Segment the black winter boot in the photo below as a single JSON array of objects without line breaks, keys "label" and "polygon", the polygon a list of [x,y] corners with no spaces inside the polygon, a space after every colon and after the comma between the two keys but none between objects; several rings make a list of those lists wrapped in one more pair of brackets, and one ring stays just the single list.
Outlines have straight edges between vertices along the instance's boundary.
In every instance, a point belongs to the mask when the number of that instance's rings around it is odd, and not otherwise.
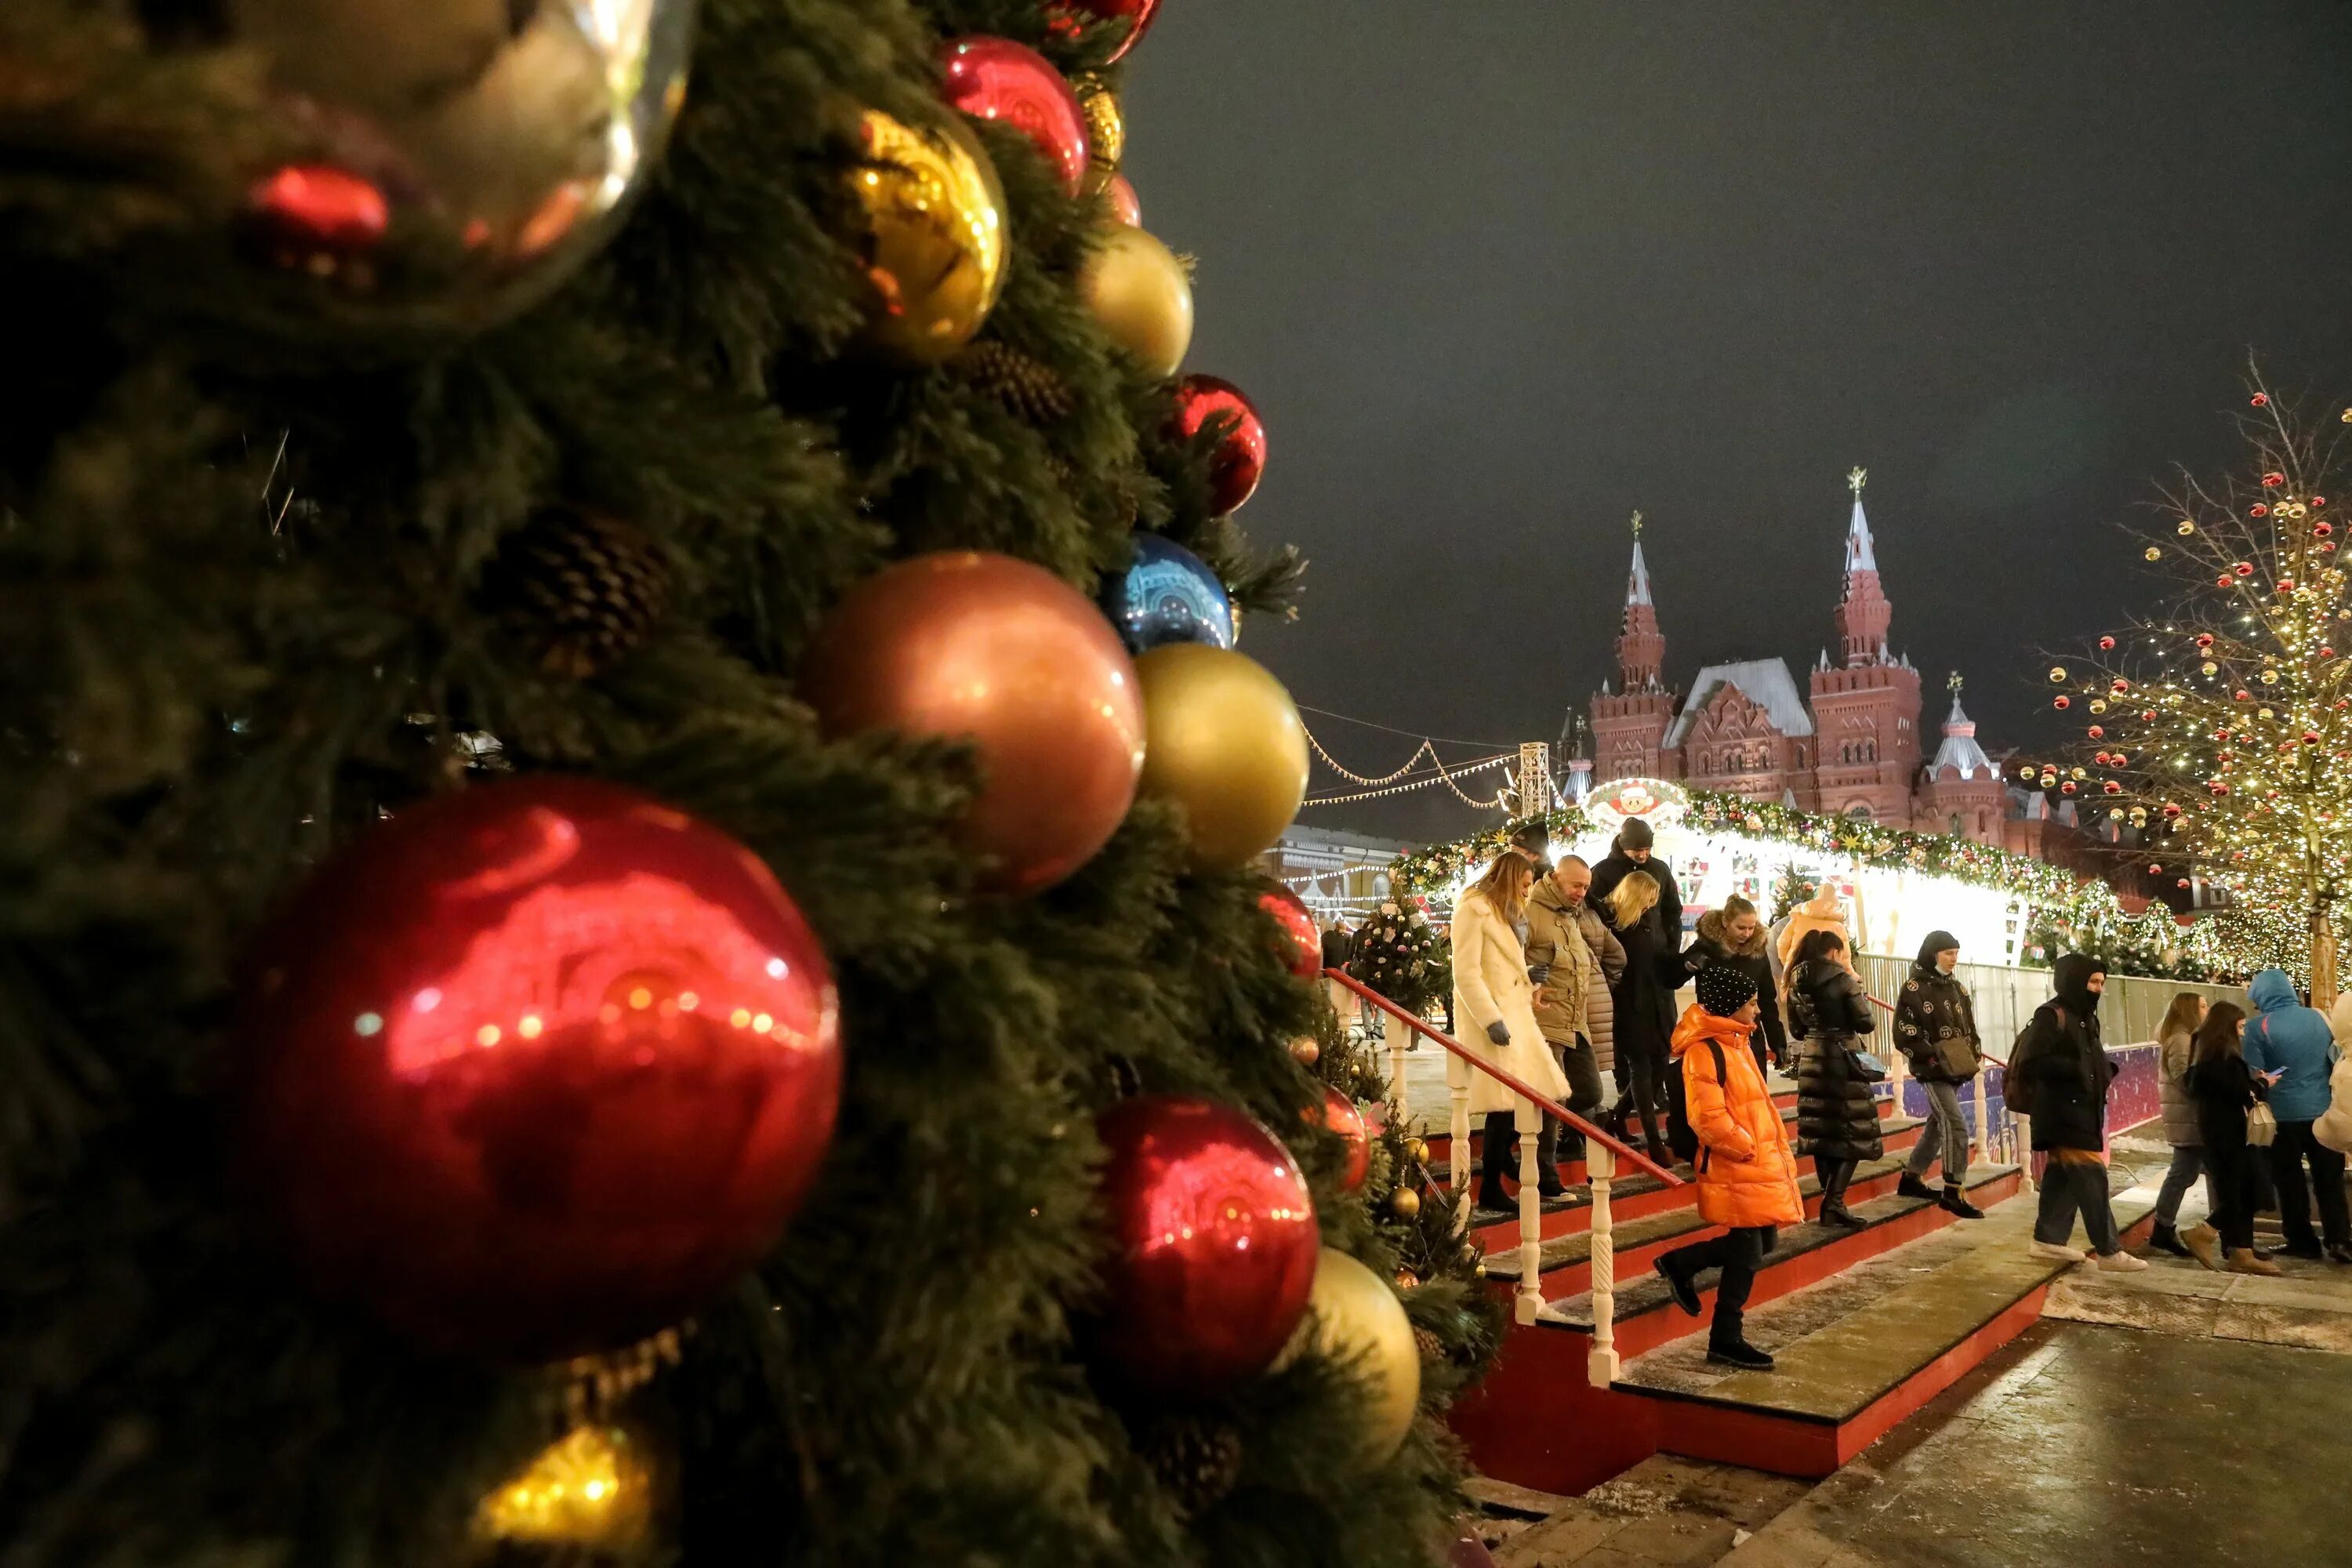
[{"label": "black winter boot", "polygon": [[1938,1198],[1936,1191],[1928,1186],[1920,1176],[1906,1169],[1898,1180],[1897,1196],[1923,1199],[1932,1202]]},{"label": "black winter boot", "polygon": [[1984,1212],[1968,1201],[1963,1188],[1957,1184],[1948,1184],[1938,1201],[1938,1206],[1964,1220],[1981,1219],[1985,1217]]},{"label": "black winter boot", "polygon": [[2174,1256],[2186,1258],[2193,1256],[2179,1237],[2175,1226],[2158,1221],[2153,1226],[2149,1245],[2155,1249]]},{"label": "black winter boot", "polygon": [[1748,1371],[1765,1372],[1774,1370],[1775,1363],[1773,1356],[1754,1347],[1742,1338],[1727,1342],[1710,1341],[1706,1360],[1710,1363]]},{"label": "black winter boot", "polygon": [[1822,1223],[1854,1229],[1865,1228],[1868,1223],[1850,1212],[1844,1201],[1844,1194],[1855,1168],[1851,1161],[1833,1161],[1822,1178],[1822,1199],[1819,1217]]},{"label": "black winter boot", "polygon": [[1515,1211],[1516,1204],[1502,1184],[1504,1173],[1510,1168],[1515,1138],[1514,1119],[1510,1111],[1486,1113],[1484,1123],[1479,1161],[1481,1178],[1475,1201],[1477,1208],[1506,1212]]}]

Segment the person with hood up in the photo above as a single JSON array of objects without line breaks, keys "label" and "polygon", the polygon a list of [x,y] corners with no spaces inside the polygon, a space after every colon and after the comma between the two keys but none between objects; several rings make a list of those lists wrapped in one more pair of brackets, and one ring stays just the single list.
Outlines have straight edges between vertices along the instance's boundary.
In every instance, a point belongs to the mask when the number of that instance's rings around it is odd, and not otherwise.
[{"label": "person with hood up", "polygon": [[[2145,1270],[2147,1262],[2123,1251],[2109,1199],[2105,1148],[2106,1099],[2116,1069],[2103,1049],[2096,1007],[2105,982],[2105,963],[2085,953],[2069,953],[2059,957],[2053,968],[2054,995],[2037,1009],[2011,1060],[2009,1079],[2021,1109],[2031,1118],[2033,1150],[2050,1156],[2042,1183],[2032,1250],[2037,1256],[2077,1261],[2095,1257],[2100,1268],[2114,1271]],[[2078,1212],[2094,1247],[2090,1253],[2077,1251],[2069,1241]]]},{"label": "person with hood up", "polygon": [[[2177,993],[2157,1031],[2159,1052],[2159,1085],[2162,1125],[2172,1152],[2169,1167],[2161,1184],[2154,1215],[2151,1247],[2180,1258],[2194,1256],[2180,1237],[2177,1224],[2180,1202],[2206,1167],[2197,1103],[2187,1088],[2186,1077],[2192,1060],[2194,1037],[2208,1016],[2208,1001],[2197,992],[2183,991]],[[2209,1212],[2218,1211],[2222,1205],[2209,1173],[2206,1176]]]},{"label": "person with hood up", "polygon": [[1860,1229],[1866,1224],[1846,1207],[1845,1193],[1860,1163],[1879,1158],[1884,1151],[1882,1127],[1871,1082],[1854,1058],[1857,1039],[1875,1027],[1867,996],[1848,963],[1844,941],[1835,930],[1818,929],[1807,933],[1787,974],[1791,1021],[1802,1037],[1798,1049],[1798,1153],[1813,1155],[1822,1187],[1821,1221]]},{"label": "person with hood up", "polygon": [[[1961,1077],[1948,1064],[1948,1054],[1980,1058],[1981,1047],[1968,990],[1957,978],[1958,938],[1937,930],[1926,938],[1895,1005],[1895,1044],[1902,1050],[1928,1102],[1927,1122],[1898,1184],[1898,1195],[1927,1199],[1963,1219],[1982,1219],[1984,1213],[1967,1201],[1965,1190],[1969,1139],[1959,1100],[1959,1085],[1973,1080],[1974,1070]],[[1940,1161],[1944,1185],[1940,1195],[1926,1184],[1927,1173]],[[1966,1053],[1951,1052],[1949,1042],[1964,1042]]]},{"label": "person with hood up", "polygon": [[1758,984],[1761,1026],[1751,1040],[1761,1070],[1768,1061],[1786,1066],[1787,1041],[1777,1000],[1777,978],[1768,953],[1767,938],[1756,906],[1745,898],[1732,894],[1720,908],[1700,917],[1693,942],[1681,956],[1685,969],[1694,975],[1710,964],[1729,964],[1744,973]]},{"label": "person with hood up", "polygon": [[[2248,991],[2258,1015],[2244,1029],[2243,1052],[2249,1068],[2275,1079],[2267,1099],[2278,1129],[2267,1153],[2278,1203],[2286,1256],[2352,1264],[2352,1213],[2347,1213],[2345,1156],[2316,1141],[2313,1124],[2330,1109],[2330,1074],[2338,1056],[2327,1016],[2302,1004],[2287,973],[2274,966],[2256,973]],[[2322,1234],[2314,1234],[2309,1207],[2315,1194]],[[2310,1166],[2311,1186],[2305,1184],[2305,1163]]]},{"label": "person with hood up", "polygon": [[1602,918],[1616,928],[1607,913],[1616,889],[1628,874],[1639,869],[1657,882],[1656,917],[1665,941],[1674,951],[1680,952],[1683,928],[1683,901],[1671,867],[1654,853],[1654,836],[1648,823],[1641,817],[1628,817],[1622,826],[1610,854],[1595,866],[1588,900],[1603,911]]},{"label": "person with hood up", "polygon": [[1727,965],[1708,965],[1695,978],[1697,1003],[1684,1013],[1671,1038],[1700,1148],[1695,1165],[1699,1215],[1709,1224],[1727,1227],[1720,1237],[1666,1252],[1654,1264],[1682,1310],[1695,1318],[1702,1308],[1696,1278],[1709,1267],[1719,1269],[1707,1361],[1755,1372],[1771,1370],[1774,1358],[1746,1342],[1743,1311],[1762,1261],[1776,1245],[1778,1227],[1802,1223],[1802,1199],[1786,1128],[1748,1045],[1760,1016],[1757,989],[1745,971]]},{"label": "person with hood up", "polygon": [[[1533,1010],[1534,990],[1541,976],[1531,973],[1520,936],[1534,871],[1532,862],[1517,849],[1506,848],[1478,881],[1465,890],[1454,910],[1452,927],[1454,1006],[1470,1037],[1462,1043],[1547,1098],[1557,1101],[1568,1096],[1568,1082],[1546,1044]],[[1485,1116],[1477,1207],[1505,1211],[1514,1206],[1502,1184],[1519,1109],[1517,1095],[1491,1074],[1477,1071],[1449,1052],[1446,1061],[1450,1088],[1467,1088],[1470,1114]],[[1563,1192],[1555,1165],[1541,1168],[1546,1196]],[[1542,1113],[1530,1110],[1531,1121],[1516,1131],[1532,1139],[1540,1135]]]},{"label": "person with hood up", "polygon": [[[1604,1097],[1591,1018],[1596,1006],[1606,1007],[1609,983],[1623,971],[1625,958],[1622,947],[1585,906],[1591,871],[1581,858],[1570,854],[1538,879],[1528,907],[1528,931],[1526,947],[1532,972],[1541,971],[1535,1007],[1537,1020],[1571,1087],[1567,1110],[1589,1119],[1599,1108]],[[1559,1141],[1559,1158],[1570,1162],[1585,1157],[1580,1135],[1564,1129]]]}]

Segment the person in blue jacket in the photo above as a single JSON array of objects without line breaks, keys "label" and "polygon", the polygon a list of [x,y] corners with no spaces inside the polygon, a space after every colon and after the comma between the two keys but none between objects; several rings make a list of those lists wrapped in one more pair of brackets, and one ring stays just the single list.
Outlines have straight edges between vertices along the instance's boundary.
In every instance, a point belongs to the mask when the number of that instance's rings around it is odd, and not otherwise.
[{"label": "person in blue jacket", "polygon": [[[2248,990],[2259,1016],[2244,1030],[2244,1058],[2251,1069],[2275,1076],[2267,1100],[2279,1125],[2269,1154],[2288,1256],[2352,1264],[2352,1214],[2347,1214],[2345,1156],[2316,1142],[2312,1125],[2330,1106],[2330,1071],[2338,1056],[2326,1016],[2303,1005],[2284,971],[2272,967],[2256,973]],[[2315,1192],[2324,1240],[2312,1230],[2308,1193]],[[2308,1161],[2312,1185],[2306,1189],[2303,1167]]]}]

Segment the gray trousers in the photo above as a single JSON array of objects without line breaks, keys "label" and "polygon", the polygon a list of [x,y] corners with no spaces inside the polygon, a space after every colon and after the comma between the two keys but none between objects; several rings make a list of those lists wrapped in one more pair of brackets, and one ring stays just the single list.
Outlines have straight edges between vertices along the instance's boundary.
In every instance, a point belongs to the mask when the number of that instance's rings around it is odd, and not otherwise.
[{"label": "gray trousers", "polygon": [[1919,1080],[1927,1102],[1926,1121],[1907,1165],[1910,1173],[1923,1179],[1928,1170],[1941,1161],[1945,1185],[1953,1186],[1965,1184],[1969,1141],[1957,1086],[1948,1082]]},{"label": "gray trousers", "polygon": [[2176,1226],[2179,1206],[2187,1193],[2200,1173],[2206,1176],[2209,1213],[2219,1214],[2224,1206],[2217,1202],[2212,1178],[2200,1145],[2174,1146],[2170,1164],[2161,1184],[2155,1212],[2156,1223],[2168,1228]]}]

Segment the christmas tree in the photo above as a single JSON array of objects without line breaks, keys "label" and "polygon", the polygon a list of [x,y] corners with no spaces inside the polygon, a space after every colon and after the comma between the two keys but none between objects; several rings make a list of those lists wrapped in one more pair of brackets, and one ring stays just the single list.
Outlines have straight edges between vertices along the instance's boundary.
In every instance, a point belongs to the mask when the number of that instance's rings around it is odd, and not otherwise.
[{"label": "christmas tree", "polygon": [[1770,921],[1776,922],[1787,917],[1793,910],[1811,900],[1817,890],[1816,886],[1801,874],[1794,862],[1782,865],[1772,889]]},{"label": "christmas tree", "polygon": [[1418,1013],[1426,1008],[1451,982],[1447,939],[1434,929],[1418,898],[1402,896],[1383,900],[1358,931],[1348,970],[1354,978],[1409,1012]]},{"label": "christmas tree", "polygon": [[2148,874],[2186,889],[2196,872],[2238,894],[2234,950],[2291,953],[2322,999],[2336,994],[2332,911],[2352,879],[2352,702],[2343,652],[2352,652],[2352,599],[2338,559],[2340,500],[2352,478],[2352,409],[2291,410],[2253,374],[2239,424],[2246,451],[2226,474],[2188,478],[2165,495],[2158,520],[2135,545],[2146,563],[2170,575],[2173,585],[2158,611],[2048,669],[2053,705],[2080,727],[2080,764],[2026,770],[2032,782],[2078,798],[2085,821],[2104,824],[2146,850]]},{"label": "christmas tree", "polygon": [[1231,520],[1264,460],[1264,427],[1235,389],[1181,369],[1190,286],[1117,173],[1122,58],[1153,16],[1149,0],[660,0],[603,5],[13,2],[0,10],[0,279],[11,366],[0,439],[0,1537],[22,1564],[536,1562],[1423,1563],[1460,1503],[1442,1408],[1493,1347],[1485,1289],[1400,1131],[1349,1128],[1370,1066],[1295,1044],[1331,1023],[1248,866],[1296,810],[1307,760],[1286,695],[1232,645],[1236,614],[1287,608],[1295,562],[1250,549]]}]

